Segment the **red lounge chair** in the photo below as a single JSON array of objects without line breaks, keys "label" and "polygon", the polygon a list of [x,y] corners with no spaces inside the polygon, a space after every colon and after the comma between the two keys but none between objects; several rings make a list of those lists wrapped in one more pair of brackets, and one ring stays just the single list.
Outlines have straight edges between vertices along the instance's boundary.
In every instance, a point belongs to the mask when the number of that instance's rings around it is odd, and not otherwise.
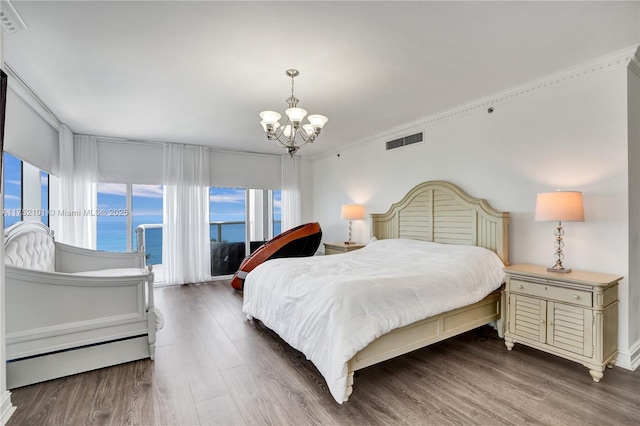
[{"label": "red lounge chair", "polygon": [[295,227],[284,232],[263,244],[250,255],[243,260],[238,270],[234,275],[231,281],[232,287],[237,290],[243,290],[244,280],[248,273],[260,264],[267,260],[275,258],[294,257],[303,257],[312,256],[316,251],[320,243],[322,236],[322,231],[319,223],[315,222]]}]

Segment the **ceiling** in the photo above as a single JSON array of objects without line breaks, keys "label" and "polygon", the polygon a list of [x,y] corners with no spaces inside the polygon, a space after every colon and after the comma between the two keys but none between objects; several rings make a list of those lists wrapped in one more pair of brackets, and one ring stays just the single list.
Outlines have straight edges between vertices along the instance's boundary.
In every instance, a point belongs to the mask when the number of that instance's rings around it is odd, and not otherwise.
[{"label": "ceiling", "polygon": [[640,2],[342,2],[92,1],[11,1],[28,28],[15,33],[4,33],[4,60],[30,86],[58,118],[76,133],[131,139],[199,144],[229,150],[278,154],[285,152],[266,138],[259,124],[259,112],[268,109],[284,113],[291,82],[284,72],[289,68],[301,70],[294,87],[302,108],[330,117],[318,141],[300,151],[302,157],[332,151],[412,121],[428,117],[523,83],[640,43]]}]

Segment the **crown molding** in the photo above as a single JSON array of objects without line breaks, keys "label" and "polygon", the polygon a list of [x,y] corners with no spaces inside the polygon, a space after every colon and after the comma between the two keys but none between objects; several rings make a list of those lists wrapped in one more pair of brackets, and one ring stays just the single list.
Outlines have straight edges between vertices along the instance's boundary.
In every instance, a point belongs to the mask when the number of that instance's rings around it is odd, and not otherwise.
[{"label": "crown molding", "polygon": [[6,0],[2,0],[0,3],[0,21],[3,28],[7,31],[11,33],[15,33],[22,30],[28,28],[20,16],[14,8],[10,1]]},{"label": "crown molding", "polygon": [[632,56],[628,66],[628,69],[638,76],[639,78],[640,76],[640,46],[636,51],[634,55]]},{"label": "crown molding", "polygon": [[8,80],[8,87],[12,90],[52,127],[57,130],[62,123],[58,118],[39,96],[35,92],[13,69],[5,60],[2,69],[6,72],[10,78]]},{"label": "crown molding", "polygon": [[341,149],[312,156],[314,160],[334,156],[344,150],[364,144],[377,143],[383,140],[392,139],[408,135],[412,132],[424,131],[426,142],[429,126],[444,120],[457,118],[470,113],[510,102],[578,79],[598,74],[622,67],[628,67],[640,76],[640,48],[638,44],[587,62],[505,90],[433,116],[427,117],[395,127],[387,131],[350,143],[344,143]]}]

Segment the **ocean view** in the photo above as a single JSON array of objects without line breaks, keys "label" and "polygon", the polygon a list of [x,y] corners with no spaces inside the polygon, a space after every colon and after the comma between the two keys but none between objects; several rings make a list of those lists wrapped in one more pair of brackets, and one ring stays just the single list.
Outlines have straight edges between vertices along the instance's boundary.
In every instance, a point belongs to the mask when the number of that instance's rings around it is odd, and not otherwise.
[{"label": "ocean view", "polygon": [[[162,224],[162,215],[133,215],[133,247],[129,248],[126,247],[126,217],[122,216],[109,216],[99,217],[97,223],[97,249],[109,251],[127,251],[127,249],[135,250],[137,246],[137,237],[135,230],[140,224]],[[150,264],[162,264],[162,228],[146,229],[146,251],[149,257],[147,263]],[[227,242],[245,242],[245,226],[244,222],[240,223],[235,222],[221,225],[222,241]],[[218,225],[213,223],[210,227],[210,232],[211,238],[217,240],[218,232]],[[274,223],[274,235],[279,234],[281,229],[279,220]]]},{"label": "ocean view", "polygon": [[[100,216],[97,221],[97,250],[114,251],[118,252],[137,249],[137,236],[135,229],[142,224],[162,224],[162,215],[140,215],[133,218],[133,236],[132,247],[127,247],[126,228],[126,216]],[[146,251],[149,256],[147,262],[149,264],[162,264],[162,228],[152,228],[146,230]],[[220,223],[223,242],[245,242],[245,222]],[[8,227],[20,220],[20,216],[4,216],[4,226]],[[218,241],[218,223],[210,225],[210,239]],[[274,224],[274,235],[278,235],[281,231],[281,222],[277,220]]]}]

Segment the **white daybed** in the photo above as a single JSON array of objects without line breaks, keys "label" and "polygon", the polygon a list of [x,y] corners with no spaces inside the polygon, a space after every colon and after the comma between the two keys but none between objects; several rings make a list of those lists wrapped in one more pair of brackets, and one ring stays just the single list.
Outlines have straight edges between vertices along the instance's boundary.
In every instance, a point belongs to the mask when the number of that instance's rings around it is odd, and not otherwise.
[{"label": "white daybed", "polygon": [[154,306],[153,291],[153,272],[145,267],[145,252],[119,253],[83,249],[54,241],[53,235],[47,227],[37,222],[18,222],[5,230],[4,256],[5,260],[5,300],[7,375],[7,388],[13,388],[139,359],[154,358],[155,352],[156,330],[162,327],[161,314]]},{"label": "white daybed", "polygon": [[[362,249],[343,254],[299,259],[279,259],[267,261],[249,273],[245,282],[243,311],[272,329],[293,347],[303,352],[316,366],[326,379],[332,396],[340,403],[347,401],[352,391],[354,371],[414,350],[495,321],[500,335],[503,330],[501,292],[504,275],[502,268],[507,264],[507,241],[508,213],[496,211],[483,200],[472,198],[450,182],[434,181],[419,184],[386,213],[372,215],[373,235],[379,240]],[[433,263],[422,265],[424,259]],[[429,300],[438,297],[438,303]]]}]

